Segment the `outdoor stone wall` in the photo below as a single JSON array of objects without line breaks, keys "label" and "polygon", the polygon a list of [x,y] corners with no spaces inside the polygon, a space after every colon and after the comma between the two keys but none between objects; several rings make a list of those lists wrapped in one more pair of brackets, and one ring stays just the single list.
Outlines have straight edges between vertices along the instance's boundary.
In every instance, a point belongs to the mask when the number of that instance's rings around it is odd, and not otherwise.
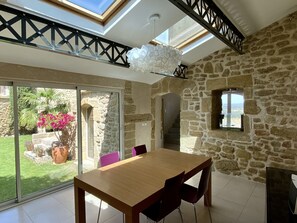
[{"label": "outdoor stone wall", "polygon": [[0,132],[0,136],[6,136],[11,134],[10,127],[10,102],[8,97],[1,97],[0,100],[0,121],[1,125]]},{"label": "outdoor stone wall", "polygon": [[[89,91],[82,91],[82,110],[83,116],[82,129],[85,133],[86,125],[86,121],[85,121],[87,109],[92,109],[92,115],[91,120],[93,124],[94,134],[93,140],[94,152],[94,156],[95,158],[120,148],[120,143],[118,139],[120,134],[119,117],[119,98],[118,93]],[[85,138],[86,134],[83,132],[83,143],[87,143]],[[86,149],[86,144],[82,146]],[[83,155],[86,156],[86,154]]]},{"label": "outdoor stone wall", "polygon": [[[246,38],[244,45],[244,54],[240,55],[228,48],[216,52],[204,59],[197,62],[189,68],[187,77],[195,86],[184,87],[181,93],[181,151],[208,155],[213,158],[215,169],[226,174],[240,175],[259,182],[265,182],[266,173],[265,168],[269,166],[282,168],[297,169],[297,35],[297,12]],[[212,91],[229,87],[243,88],[245,101],[244,108],[244,131],[240,132],[221,130],[211,130]],[[158,92],[167,92],[168,78],[154,85]]]}]

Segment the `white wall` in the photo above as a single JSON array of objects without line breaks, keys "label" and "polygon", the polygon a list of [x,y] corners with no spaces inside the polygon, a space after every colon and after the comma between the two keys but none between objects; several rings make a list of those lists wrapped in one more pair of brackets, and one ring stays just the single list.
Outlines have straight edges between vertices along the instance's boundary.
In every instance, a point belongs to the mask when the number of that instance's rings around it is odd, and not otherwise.
[{"label": "white wall", "polygon": [[[136,114],[150,114],[151,112],[151,89],[150,85],[138,83],[133,83],[132,86],[132,92],[134,104],[136,105]],[[149,152],[151,149],[151,132],[152,128],[151,125],[151,121],[146,121],[142,122],[137,122],[135,125],[135,143],[136,145],[145,144]]]}]

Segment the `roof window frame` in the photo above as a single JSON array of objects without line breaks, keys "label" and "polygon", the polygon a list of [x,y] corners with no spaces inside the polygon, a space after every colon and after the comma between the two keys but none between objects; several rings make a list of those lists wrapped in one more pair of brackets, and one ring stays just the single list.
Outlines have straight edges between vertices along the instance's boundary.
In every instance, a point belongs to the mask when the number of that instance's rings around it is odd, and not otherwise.
[{"label": "roof window frame", "polygon": [[112,17],[116,15],[116,13],[120,11],[128,1],[129,0],[115,0],[110,7],[108,7],[106,11],[101,15],[98,14],[79,6],[73,3],[68,0],[49,0],[47,1],[57,4],[55,5],[59,5],[73,12],[75,12],[79,14],[94,20],[98,21],[101,25],[105,25]]}]

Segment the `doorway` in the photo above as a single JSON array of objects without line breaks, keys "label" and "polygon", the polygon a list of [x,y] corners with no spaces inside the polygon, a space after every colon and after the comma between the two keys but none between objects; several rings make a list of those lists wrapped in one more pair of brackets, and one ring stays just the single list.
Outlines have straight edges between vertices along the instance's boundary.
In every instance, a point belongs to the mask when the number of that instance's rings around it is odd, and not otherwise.
[{"label": "doorway", "polygon": [[163,138],[164,148],[167,148],[180,151],[180,96],[176,94],[172,93],[168,93],[170,94],[163,95],[162,98],[162,123],[163,123],[162,127],[164,136]]}]

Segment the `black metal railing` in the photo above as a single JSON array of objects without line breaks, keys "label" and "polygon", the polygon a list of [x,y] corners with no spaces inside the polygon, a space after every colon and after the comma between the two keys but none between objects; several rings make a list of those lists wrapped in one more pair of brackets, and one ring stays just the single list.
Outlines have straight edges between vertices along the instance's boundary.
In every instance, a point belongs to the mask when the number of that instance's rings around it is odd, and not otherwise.
[{"label": "black metal railing", "polygon": [[243,35],[234,25],[224,14],[217,6],[212,0],[168,0],[175,5],[186,14],[189,16],[218,38],[230,47],[241,54],[243,53],[242,44],[245,37]]},{"label": "black metal railing", "polygon": [[[126,54],[132,48],[98,36],[55,22],[12,8],[0,4],[0,41],[23,45],[65,54],[87,59],[105,62],[120,66],[129,67]],[[185,78],[186,72],[185,65],[180,65],[174,73],[175,77]]]},{"label": "black metal railing", "polygon": [[79,30],[78,30],[43,18],[20,11],[0,4],[0,40],[39,48],[89,59],[107,61],[110,63],[119,65],[129,67],[127,60],[126,53],[132,48]]}]

